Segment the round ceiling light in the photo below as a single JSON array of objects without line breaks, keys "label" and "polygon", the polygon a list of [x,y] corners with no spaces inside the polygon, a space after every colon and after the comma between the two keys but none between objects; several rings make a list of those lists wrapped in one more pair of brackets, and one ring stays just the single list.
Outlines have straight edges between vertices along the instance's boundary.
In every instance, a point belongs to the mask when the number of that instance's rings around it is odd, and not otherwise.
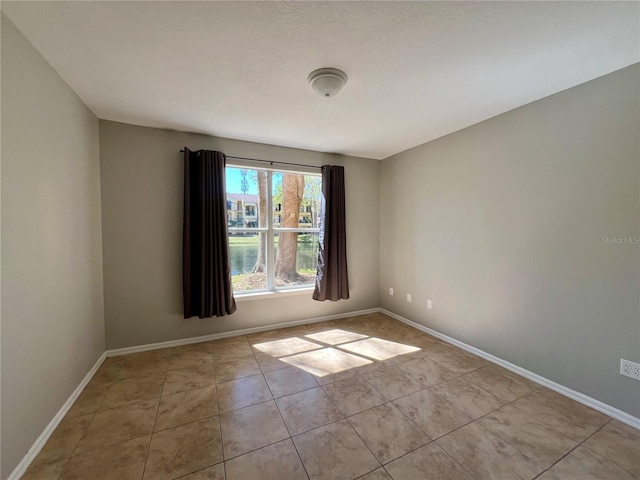
[{"label": "round ceiling light", "polygon": [[307,80],[311,85],[314,90],[324,97],[332,97],[338,94],[342,87],[347,83],[348,77],[343,71],[333,68],[320,68],[310,73]]}]

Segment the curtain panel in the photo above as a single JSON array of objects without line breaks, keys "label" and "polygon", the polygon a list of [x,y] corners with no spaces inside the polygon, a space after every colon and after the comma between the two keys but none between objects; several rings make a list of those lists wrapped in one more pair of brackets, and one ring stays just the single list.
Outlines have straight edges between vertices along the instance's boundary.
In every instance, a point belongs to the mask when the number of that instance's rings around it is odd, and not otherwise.
[{"label": "curtain panel", "polygon": [[318,301],[348,299],[349,295],[346,241],[345,190],[344,179],[344,167],[338,166],[324,165],[322,169],[322,205],[317,275],[313,299]]},{"label": "curtain panel", "polygon": [[225,175],[225,155],[221,152],[205,150],[192,151],[184,147],[184,206],[183,229],[183,288],[184,318],[195,316],[202,318],[227,315],[235,312],[236,306],[232,291],[226,208]]}]

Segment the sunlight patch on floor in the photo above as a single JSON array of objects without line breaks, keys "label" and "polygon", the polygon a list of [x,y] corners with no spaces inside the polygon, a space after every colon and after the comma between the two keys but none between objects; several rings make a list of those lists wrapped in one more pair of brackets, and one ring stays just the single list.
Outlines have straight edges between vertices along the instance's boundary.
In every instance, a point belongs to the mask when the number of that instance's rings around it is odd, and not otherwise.
[{"label": "sunlight patch on floor", "polygon": [[303,335],[310,340],[295,336],[252,344],[255,349],[274,358],[319,377],[337,373],[350,369],[372,364],[376,361],[383,361],[398,356],[420,351],[418,347],[387,340],[337,328]]},{"label": "sunlight patch on floor", "polygon": [[295,337],[291,337],[285,339],[265,342],[254,344],[253,347],[262,352],[274,357],[280,357],[321,348],[324,346],[319,344]]},{"label": "sunlight patch on floor", "polygon": [[317,333],[304,335],[305,337],[331,345],[335,345],[347,342],[351,342],[356,340],[368,338],[367,335],[364,335],[340,329],[333,329]]},{"label": "sunlight patch on floor", "polygon": [[318,377],[323,377],[327,375],[341,372],[349,369],[371,364],[373,361],[332,348],[325,348],[323,349],[299,354],[281,359],[281,360]]},{"label": "sunlight patch on floor", "polygon": [[340,345],[341,349],[381,361],[400,355],[416,352],[421,348],[373,337],[351,343]]}]

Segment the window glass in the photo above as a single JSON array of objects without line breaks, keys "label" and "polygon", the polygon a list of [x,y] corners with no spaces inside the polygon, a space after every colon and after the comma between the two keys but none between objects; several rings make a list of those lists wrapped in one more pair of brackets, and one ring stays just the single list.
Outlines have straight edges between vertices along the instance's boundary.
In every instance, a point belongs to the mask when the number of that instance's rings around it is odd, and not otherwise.
[{"label": "window glass", "polygon": [[275,285],[279,287],[297,285],[314,285],[317,268],[318,250],[318,240],[319,234],[315,232],[278,232],[275,236],[274,254],[276,259],[275,264]]},{"label": "window glass", "polygon": [[[227,210],[233,286],[235,293],[265,290],[277,290],[314,284],[317,265],[319,230],[319,217],[321,205],[322,185],[321,176],[304,173],[274,171],[251,168],[227,167]],[[269,215],[268,204],[272,210]]]}]

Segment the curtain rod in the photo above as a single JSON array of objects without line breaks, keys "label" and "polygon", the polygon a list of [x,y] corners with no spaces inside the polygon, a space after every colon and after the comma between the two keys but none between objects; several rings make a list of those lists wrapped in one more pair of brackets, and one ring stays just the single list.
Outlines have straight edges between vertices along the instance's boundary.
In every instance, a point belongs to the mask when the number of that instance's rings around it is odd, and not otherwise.
[{"label": "curtain rod", "polygon": [[[233,159],[244,160],[256,162],[268,163],[272,165],[275,164],[280,164],[296,166],[311,168],[323,169],[324,167],[313,166],[309,165],[295,163],[278,161],[268,160],[257,159],[244,157],[230,156],[225,155],[226,158]],[[183,148],[179,152],[184,153]]]}]

